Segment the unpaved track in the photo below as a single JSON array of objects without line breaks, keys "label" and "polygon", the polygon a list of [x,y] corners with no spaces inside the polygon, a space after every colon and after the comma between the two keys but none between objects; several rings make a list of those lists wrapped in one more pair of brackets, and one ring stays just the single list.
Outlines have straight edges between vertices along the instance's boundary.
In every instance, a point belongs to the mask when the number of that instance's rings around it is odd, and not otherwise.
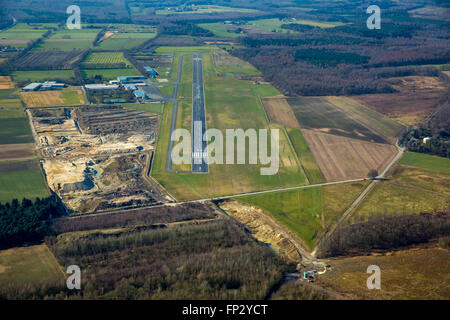
[{"label": "unpaved track", "polygon": [[[318,250],[323,242],[330,237],[330,236],[346,219],[359,205],[361,202],[374,187],[379,181],[374,179],[360,195],[351,205],[338,220],[334,226],[319,240],[311,254],[314,258],[316,255]],[[383,178],[396,162],[400,159],[404,152],[406,148],[400,148],[397,143],[396,145],[398,149],[398,153],[397,154],[386,167],[383,171],[377,178]]]}]

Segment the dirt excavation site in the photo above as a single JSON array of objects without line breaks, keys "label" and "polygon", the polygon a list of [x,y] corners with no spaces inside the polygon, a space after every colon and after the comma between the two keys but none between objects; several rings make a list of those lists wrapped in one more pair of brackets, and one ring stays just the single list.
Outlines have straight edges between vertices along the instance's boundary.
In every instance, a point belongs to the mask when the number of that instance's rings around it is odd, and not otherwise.
[{"label": "dirt excavation site", "polygon": [[117,208],[125,208],[156,204],[166,202],[170,199],[162,194],[156,185],[148,179],[146,175],[153,153],[159,120],[158,116],[116,106],[86,106],[74,108],[38,109],[29,110],[35,135],[43,158],[42,164],[49,187],[59,195],[69,210],[75,214],[80,214]]}]

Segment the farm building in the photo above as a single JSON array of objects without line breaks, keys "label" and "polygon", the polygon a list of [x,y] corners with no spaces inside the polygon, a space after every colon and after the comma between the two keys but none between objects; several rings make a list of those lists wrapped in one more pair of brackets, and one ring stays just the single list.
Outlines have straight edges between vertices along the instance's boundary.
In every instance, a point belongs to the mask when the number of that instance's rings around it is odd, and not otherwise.
[{"label": "farm building", "polygon": [[58,83],[55,81],[47,81],[43,83],[42,84],[40,90],[46,91],[44,90],[54,90],[58,89],[65,88],[67,85],[63,83]]},{"label": "farm building", "polygon": [[139,83],[146,79],[144,76],[120,76],[117,78],[120,83],[125,84]]},{"label": "farm building", "polygon": [[147,99],[147,95],[142,91],[138,89],[133,92],[136,98],[139,99]]},{"label": "farm building", "polygon": [[22,87],[22,91],[27,92],[32,91],[36,91],[40,89],[38,88],[40,88],[42,84],[40,83],[31,83],[29,84],[23,88]]},{"label": "farm building", "polygon": [[22,88],[22,91],[26,92],[27,91],[38,91],[38,90],[42,91],[55,90],[65,88],[67,85],[63,83],[58,83],[55,81],[47,81],[43,83],[32,83]]},{"label": "farm building", "polygon": [[119,88],[119,86],[118,85],[114,85],[98,84],[88,84],[84,87],[88,90],[115,90]]},{"label": "farm building", "polygon": [[157,78],[155,77],[159,75],[159,74],[156,70],[149,66],[145,66],[144,68],[148,74],[148,76],[152,78]]}]

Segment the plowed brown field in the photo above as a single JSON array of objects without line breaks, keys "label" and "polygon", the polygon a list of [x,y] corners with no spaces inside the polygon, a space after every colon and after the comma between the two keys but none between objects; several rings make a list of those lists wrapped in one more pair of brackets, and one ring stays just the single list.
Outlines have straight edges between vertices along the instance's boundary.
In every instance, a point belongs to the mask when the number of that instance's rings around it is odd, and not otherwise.
[{"label": "plowed brown field", "polygon": [[390,145],[373,143],[334,135],[327,134],[311,130],[303,130],[303,134],[317,162],[327,181],[336,181],[363,178],[367,177],[370,170],[375,168],[380,173],[394,157],[396,153],[396,148]]}]

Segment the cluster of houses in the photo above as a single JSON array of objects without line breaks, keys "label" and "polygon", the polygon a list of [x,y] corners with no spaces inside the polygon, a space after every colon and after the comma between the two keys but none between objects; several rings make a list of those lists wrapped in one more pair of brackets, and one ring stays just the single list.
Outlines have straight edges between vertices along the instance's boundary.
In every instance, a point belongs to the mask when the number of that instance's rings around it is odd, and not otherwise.
[{"label": "cluster of houses", "polygon": [[42,83],[34,82],[29,84],[23,88],[22,89],[23,92],[39,91],[43,91],[58,90],[67,87],[67,85],[63,83],[59,83],[55,81],[47,81]]}]

